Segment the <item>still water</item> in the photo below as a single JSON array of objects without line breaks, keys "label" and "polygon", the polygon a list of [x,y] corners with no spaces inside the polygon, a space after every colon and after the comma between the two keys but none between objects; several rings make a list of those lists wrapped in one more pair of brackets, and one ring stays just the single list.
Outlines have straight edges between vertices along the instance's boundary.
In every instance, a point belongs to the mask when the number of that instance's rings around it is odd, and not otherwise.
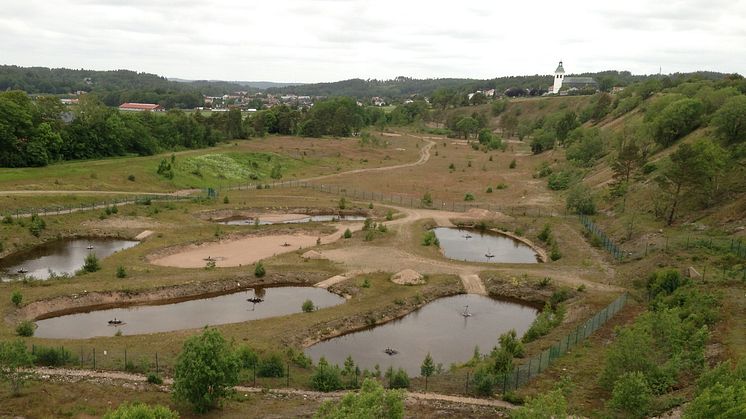
[{"label": "still water", "polygon": [[464,229],[441,227],[433,229],[440,243],[440,247],[446,257],[451,259],[477,262],[500,263],[538,263],[537,254],[527,245],[519,241],[495,232],[472,229]]}]

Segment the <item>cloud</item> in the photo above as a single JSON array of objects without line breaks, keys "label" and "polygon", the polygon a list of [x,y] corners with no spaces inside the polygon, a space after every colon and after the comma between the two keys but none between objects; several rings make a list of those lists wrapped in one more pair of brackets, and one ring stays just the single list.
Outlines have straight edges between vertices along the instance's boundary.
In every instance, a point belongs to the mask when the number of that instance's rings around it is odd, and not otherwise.
[{"label": "cloud", "polygon": [[387,78],[403,75],[418,77],[489,77],[552,72],[558,59],[564,59],[570,73],[614,69],[650,73],[662,66],[665,71],[713,70],[746,73],[746,3],[720,0],[698,0],[601,2],[588,0],[504,2],[465,0],[455,3],[436,0],[428,2],[381,0],[289,0],[270,2],[230,0],[203,1],[189,0],[61,0],[52,2],[39,0],[5,0],[0,18],[0,36],[3,42],[0,64],[103,69],[126,68],[182,78],[246,80],[325,81],[353,78]]}]

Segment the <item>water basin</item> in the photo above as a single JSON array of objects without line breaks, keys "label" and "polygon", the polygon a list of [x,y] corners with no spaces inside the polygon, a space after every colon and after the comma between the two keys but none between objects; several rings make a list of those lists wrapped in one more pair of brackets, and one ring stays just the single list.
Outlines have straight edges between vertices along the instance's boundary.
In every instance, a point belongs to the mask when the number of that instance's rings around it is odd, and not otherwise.
[{"label": "water basin", "polygon": [[[412,376],[419,375],[421,363],[429,351],[436,364],[441,362],[446,369],[452,363],[469,361],[475,346],[479,346],[481,353],[487,353],[498,344],[498,335],[514,328],[520,337],[528,328],[538,313],[535,308],[512,302],[502,301],[479,295],[467,294],[438,299],[400,319],[369,329],[344,335],[321,342],[306,349],[305,353],[317,362],[322,355],[332,364],[342,365],[349,355],[360,367],[371,370],[377,363],[383,371],[390,366],[403,368]],[[384,352],[388,347],[398,352],[392,356]],[[463,315],[468,304],[469,318]]]},{"label": "water basin", "polygon": [[[35,336],[45,338],[60,338],[79,339],[100,336],[112,336],[119,330],[125,335],[131,335],[170,331],[246,321],[301,312],[302,303],[309,298],[319,309],[343,303],[345,299],[324,289],[309,287],[289,287],[258,288],[214,297],[161,305],[144,305],[91,311],[54,317],[37,321]],[[122,321],[121,325],[109,325],[109,321],[116,319]],[[246,300],[260,297],[263,301],[255,304]]]},{"label": "water basin", "polygon": [[19,279],[22,275],[31,276],[37,279],[48,279],[51,271],[57,274],[73,274],[83,266],[84,260],[89,253],[93,253],[100,259],[105,258],[118,251],[130,248],[138,244],[138,241],[106,238],[90,238],[86,239],[65,239],[46,243],[35,248],[0,260],[0,278],[7,279]]},{"label": "water basin", "polygon": [[440,243],[440,247],[446,257],[451,259],[475,262],[500,263],[539,263],[539,258],[535,251],[525,243],[495,232],[472,229],[463,229],[443,227],[433,229]]}]

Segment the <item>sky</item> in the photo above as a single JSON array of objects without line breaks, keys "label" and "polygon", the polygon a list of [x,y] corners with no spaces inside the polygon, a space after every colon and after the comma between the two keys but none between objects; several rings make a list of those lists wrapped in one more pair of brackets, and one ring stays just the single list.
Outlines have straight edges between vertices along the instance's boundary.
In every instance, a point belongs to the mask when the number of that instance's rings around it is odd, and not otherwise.
[{"label": "sky", "polygon": [[510,75],[551,74],[561,59],[568,73],[623,69],[638,74],[685,72],[701,70],[746,73],[746,0],[724,0],[524,1],[290,0],[259,1],[242,0],[0,0],[0,64],[94,69],[99,70],[127,69],[186,79],[205,79],[290,82],[325,82],[355,78],[389,79],[399,76],[422,78],[454,77],[483,79]]}]

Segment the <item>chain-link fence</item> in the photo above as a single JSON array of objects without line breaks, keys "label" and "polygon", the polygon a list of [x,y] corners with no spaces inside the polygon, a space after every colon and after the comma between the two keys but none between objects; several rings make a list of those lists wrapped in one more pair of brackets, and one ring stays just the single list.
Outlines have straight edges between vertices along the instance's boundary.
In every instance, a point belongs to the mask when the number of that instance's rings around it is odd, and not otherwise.
[{"label": "chain-link fence", "polygon": [[592,221],[587,215],[580,215],[580,220],[583,225],[590,233],[596,237],[600,245],[614,257],[618,261],[622,261],[624,258],[624,252],[594,223]]},{"label": "chain-link fence", "polygon": [[3,211],[0,215],[17,219],[29,217],[35,214],[41,216],[45,216],[69,214],[82,211],[87,211],[107,208],[130,204],[147,204],[157,201],[166,201],[189,200],[195,198],[195,196],[182,196],[165,194],[159,195],[135,195],[124,198],[116,198],[89,203],[85,203],[64,205],[55,205],[46,207],[28,208],[18,208],[11,211]]}]

